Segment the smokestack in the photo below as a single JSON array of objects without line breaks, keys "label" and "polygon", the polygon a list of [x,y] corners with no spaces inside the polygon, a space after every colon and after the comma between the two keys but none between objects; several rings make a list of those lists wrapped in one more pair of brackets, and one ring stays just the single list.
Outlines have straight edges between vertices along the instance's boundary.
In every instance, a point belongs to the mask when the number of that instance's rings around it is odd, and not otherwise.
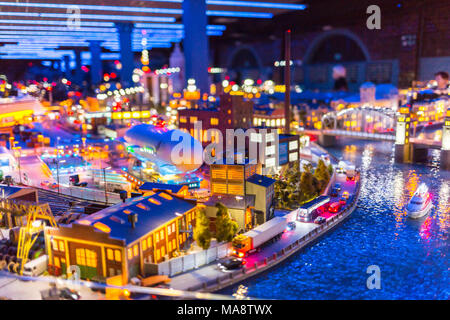
[{"label": "smokestack", "polygon": [[291,81],[290,68],[291,54],[290,41],[291,31],[290,29],[285,32],[285,58],[284,56],[285,64],[284,76],[285,84],[285,111],[285,133],[289,135],[290,129],[290,91]]},{"label": "smokestack", "polygon": [[137,213],[133,213],[128,215],[128,220],[131,224],[132,225],[132,229],[135,229],[135,226],[138,220],[138,215]]}]

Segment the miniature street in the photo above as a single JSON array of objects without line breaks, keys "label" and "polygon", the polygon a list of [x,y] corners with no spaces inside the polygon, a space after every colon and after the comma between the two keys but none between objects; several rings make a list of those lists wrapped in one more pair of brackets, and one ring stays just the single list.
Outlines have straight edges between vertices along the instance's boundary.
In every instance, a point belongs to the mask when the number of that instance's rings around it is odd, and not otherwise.
[{"label": "miniature street", "polygon": [[[295,215],[297,210],[294,210],[294,215],[291,221],[295,221],[297,227],[293,230],[284,232],[279,240],[262,248],[261,251],[252,254],[245,258],[245,264],[242,268],[253,268],[256,263],[261,263],[266,259],[272,257],[274,253],[277,253],[291,245],[315,229],[319,227],[319,225],[314,223],[307,223],[296,221]],[[171,283],[171,288],[182,290],[187,290],[192,287],[200,286],[204,283],[209,283],[213,282],[218,278],[223,277],[224,272],[217,267],[217,262],[211,264],[177,276],[173,277]],[[342,192],[349,192],[350,195],[355,195],[357,182],[353,181],[347,181],[345,174],[337,174],[336,183],[340,183],[342,186]],[[335,215],[336,214],[327,214],[327,219]],[[331,199],[338,199],[341,197],[332,197]],[[290,213],[284,213],[288,215]],[[344,206],[341,211],[345,208]]]}]

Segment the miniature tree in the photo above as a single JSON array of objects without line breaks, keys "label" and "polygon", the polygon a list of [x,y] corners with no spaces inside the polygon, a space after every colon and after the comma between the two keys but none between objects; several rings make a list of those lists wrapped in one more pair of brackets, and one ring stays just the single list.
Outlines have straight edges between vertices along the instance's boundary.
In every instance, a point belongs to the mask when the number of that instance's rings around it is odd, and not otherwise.
[{"label": "miniature tree", "polygon": [[212,235],[209,228],[210,221],[206,214],[204,210],[201,210],[197,217],[196,221],[196,225],[194,229],[194,238],[197,243],[201,248],[205,250],[209,248],[210,246]]},{"label": "miniature tree", "polygon": [[333,174],[333,170],[334,171],[332,164],[330,163],[328,166],[328,171],[330,175],[330,178]]},{"label": "miniature tree", "polygon": [[305,167],[305,171],[302,174],[300,180],[300,202],[304,202],[310,199],[316,195],[316,189],[314,185],[314,177],[312,173],[308,170],[310,168]]},{"label": "miniature tree", "polygon": [[228,241],[227,242],[232,240],[236,233],[238,229],[237,223],[230,218],[227,207],[219,202],[214,206],[218,209],[216,215],[216,238],[218,242]]}]

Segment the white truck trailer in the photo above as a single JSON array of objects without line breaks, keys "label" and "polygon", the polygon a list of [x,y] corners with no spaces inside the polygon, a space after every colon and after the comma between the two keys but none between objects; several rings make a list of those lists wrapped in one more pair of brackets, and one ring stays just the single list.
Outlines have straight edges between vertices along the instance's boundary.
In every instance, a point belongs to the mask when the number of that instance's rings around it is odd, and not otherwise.
[{"label": "white truck trailer", "polygon": [[264,244],[280,235],[285,230],[287,225],[287,221],[285,217],[275,217],[263,224],[243,234],[236,236],[233,240],[233,254],[239,257],[243,257],[250,253],[254,252],[256,250]]}]

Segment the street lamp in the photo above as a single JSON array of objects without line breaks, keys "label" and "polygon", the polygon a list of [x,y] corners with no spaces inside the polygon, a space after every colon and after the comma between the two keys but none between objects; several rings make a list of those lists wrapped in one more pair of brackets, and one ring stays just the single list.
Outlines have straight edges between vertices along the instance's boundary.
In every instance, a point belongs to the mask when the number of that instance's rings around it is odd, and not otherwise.
[{"label": "street lamp", "polygon": [[111,169],[111,167],[104,167],[103,170],[104,185],[105,197],[105,201],[106,205],[108,203],[107,190],[106,174],[106,170],[109,169]]},{"label": "street lamp", "polygon": [[60,138],[58,135],[57,139],[57,143],[56,147],[57,151],[56,161],[57,175],[57,181],[58,193],[60,193],[60,187],[59,170],[59,144]]},{"label": "street lamp", "polygon": [[[18,163],[19,174],[20,184],[22,184],[21,164],[20,160],[21,156],[21,151],[20,153],[21,148],[20,146],[16,147],[16,146],[13,147],[14,151],[14,154],[17,159]],[[15,144],[17,143],[16,141]]]}]

